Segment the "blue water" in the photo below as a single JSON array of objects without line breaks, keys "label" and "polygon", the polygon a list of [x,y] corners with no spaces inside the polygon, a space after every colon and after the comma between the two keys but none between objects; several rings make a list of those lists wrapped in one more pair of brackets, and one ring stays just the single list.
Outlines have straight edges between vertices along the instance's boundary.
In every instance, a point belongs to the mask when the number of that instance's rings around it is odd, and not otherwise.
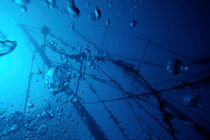
[{"label": "blue water", "polygon": [[60,140],[101,140],[105,139],[116,140],[168,140],[172,139],[187,140],[210,139],[210,112],[209,108],[210,90],[209,84],[210,80],[210,44],[209,40],[210,28],[210,9],[208,1],[194,1],[188,0],[184,1],[142,0],[39,0],[0,0],[0,140],[20,140],[24,139],[31,140],[45,139]]}]

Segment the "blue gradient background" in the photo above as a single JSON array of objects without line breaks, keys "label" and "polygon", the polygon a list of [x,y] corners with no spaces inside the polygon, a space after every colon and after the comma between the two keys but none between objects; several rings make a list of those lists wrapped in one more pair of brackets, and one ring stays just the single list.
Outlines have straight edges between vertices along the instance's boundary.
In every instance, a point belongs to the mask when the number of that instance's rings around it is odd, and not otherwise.
[{"label": "blue gradient background", "polygon": [[[173,50],[193,61],[205,56],[210,57],[210,19],[210,3],[206,0],[197,1],[193,0],[178,1],[172,0],[168,1],[158,0],[145,0],[143,5],[138,7],[134,12],[130,12],[130,7],[134,4],[125,0],[112,0],[113,8],[108,7],[111,1],[105,0],[101,0],[89,1],[89,7],[86,6],[87,1],[83,0],[75,1],[76,5],[80,10],[80,17],[72,18],[67,14],[63,14],[56,9],[51,9],[44,6],[41,0],[31,0],[27,7],[28,9],[26,13],[20,12],[20,8],[10,0],[0,0],[0,30],[4,32],[10,40],[16,40],[18,44],[17,48],[11,53],[3,57],[0,57],[0,110],[6,110],[7,115],[18,111],[22,112],[23,110],[31,64],[32,53],[34,49],[27,37],[21,30],[18,25],[23,24],[37,33],[32,33],[37,42],[42,44],[43,40],[43,36],[40,32],[40,28],[45,25],[49,27],[50,31],[54,34],[70,44],[85,47],[88,43],[80,37],[80,33],[95,43],[102,49],[116,56],[122,56],[135,59],[141,59],[148,39],[167,49]],[[161,89],[173,86],[173,85],[180,84],[184,81],[193,81],[198,78],[193,73],[205,71],[209,69],[209,64],[207,67],[191,66],[188,73],[182,73],[175,77],[168,74],[165,68],[169,59],[177,58],[177,56],[151,44],[148,48],[147,52],[144,57],[144,61],[151,61],[160,67],[144,65],[140,65],[140,71],[155,89]],[[190,89],[177,94],[176,90],[168,93],[164,97],[189,116],[209,129],[208,121],[210,117],[209,105],[210,91],[208,86],[197,90]],[[126,121],[123,125],[132,139],[147,139],[141,135],[139,126],[136,125],[136,121],[129,109],[123,102],[115,103],[106,104],[122,121]],[[109,139],[124,139],[114,125],[110,125],[110,121],[107,113],[103,112],[103,105],[86,105],[87,109],[101,126]],[[53,101],[56,98],[44,87],[42,82],[37,83],[33,82],[30,91],[30,96],[29,101],[34,103],[35,105],[31,112],[42,109],[45,104]],[[106,71],[115,79],[118,79],[122,86],[129,89],[132,83],[132,79],[122,77],[119,69],[110,64],[100,66]],[[204,107],[200,108],[191,109],[183,107],[181,100],[182,95],[196,92],[200,93],[199,103]],[[186,126],[182,126],[181,122],[174,123],[179,132],[179,139],[204,139],[204,137],[196,133],[190,128]],[[115,89],[94,82],[90,80],[100,94],[101,99],[108,99],[118,97],[115,93],[120,92]],[[161,139],[171,139],[171,137],[159,130],[159,126],[147,118],[148,116],[139,111],[140,117],[150,122],[151,132],[153,134]],[[100,8],[102,15],[101,19],[95,22],[88,19],[88,14],[93,11],[96,6]],[[38,73],[37,68],[42,68],[43,62],[37,54],[34,66],[34,73]],[[56,3],[61,10],[65,8],[65,1],[59,0]],[[90,91],[85,83],[80,84],[80,91]],[[50,52],[46,54],[54,62],[58,61],[56,56]],[[83,97],[85,101],[95,101],[96,98],[90,95]],[[129,22],[134,19],[138,22],[135,27],[130,27]],[[178,57],[185,64],[190,64],[189,60]],[[108,18],[112,22],[108,28],[105,23]],[[75,24],[75,31],[69,31],[71,24]],[[148,109],[155,114],[160,119],[157,112],[149,107]],[[192,111],[198,114],[205,119],[200,119],[193,114]],[[139,1],[136,2],[139,6]]]}]

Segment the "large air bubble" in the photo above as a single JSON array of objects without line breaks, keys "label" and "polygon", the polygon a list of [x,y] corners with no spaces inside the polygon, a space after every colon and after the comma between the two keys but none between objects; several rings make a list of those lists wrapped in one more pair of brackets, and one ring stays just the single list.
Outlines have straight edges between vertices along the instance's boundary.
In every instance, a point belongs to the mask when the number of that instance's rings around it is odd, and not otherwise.
[{"label": "large air bubble", "polygon": [[50,92],[56,94],[60,92],[64,92],[67,87],[69,86],[71,78],[71,73],[68,67],[69,66],[62,64],[64,65],[55,65],[50,68],[47,73],[45,77],[45,83],[47,86]]}]

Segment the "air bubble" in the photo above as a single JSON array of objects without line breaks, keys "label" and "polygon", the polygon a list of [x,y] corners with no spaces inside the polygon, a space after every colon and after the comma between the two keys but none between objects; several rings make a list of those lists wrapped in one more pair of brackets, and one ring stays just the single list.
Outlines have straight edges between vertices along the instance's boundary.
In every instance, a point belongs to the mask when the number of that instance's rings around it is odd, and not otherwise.
[{"label": "air bubble", "polygon": [[112,23],[111,22],[108,18],[108,20],[106,20],[106,26],[108,26]]},{"label": "air bubble", "polygon": [[130,27],[135,27],[137,23],[137,21],[136,20],[132,20],[130,23]]},{"label": "air bubble", "polygon": [[13,0],[14,3],[20,6],[20,11],[23,12],[27,12],[27,6],[30,2],[30,0]]},{"label": "air bubble", "polygon": [[94,11],[94,13],[89,14],[89,19],[95,21],[99,20],[101,17],[101,13],[100,9],[96,7]]},{"label": "air bubble", "polygon": [[69,13],[71,18],[74,18],[78,16],[80,12],[80,11],[76,6],[73,0],[69,1],[67,5],[67,9]]},{"label": "air bubble", "polygon": [[17,45],[16,41],[12,41],[6,40],[4,41],[0,41],[0,56],[2,56],[10,53],[15,49]]},{"label": "air bubble", "polygon": [[56,2],[56,0],[45,0],[45,3],[49,8],[53,9],[51,8],[56,8],[57,7]]}]

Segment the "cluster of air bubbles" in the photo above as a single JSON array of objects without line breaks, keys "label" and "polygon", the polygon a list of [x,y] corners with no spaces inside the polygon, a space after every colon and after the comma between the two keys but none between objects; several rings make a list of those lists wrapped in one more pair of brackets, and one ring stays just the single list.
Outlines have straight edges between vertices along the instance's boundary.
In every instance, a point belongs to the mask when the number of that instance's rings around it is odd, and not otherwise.
[{"label": "cluster of air bubbles", "polygon": [[137,4],[133,5],[130,9],[130,12],[134,12],[137,8]]},{"label": "cluster of air bubbles", "polygon": [[[138,0],[140,1],[134,0],[129,0],[127,1],[132,3],[132,4],[129,10],[132,14],[137,8],[142,6],[144,2],[144,0]],[[133,19],[134,20],[131,20],[129,24],[131,28],[132,27],[135,27],[137,23],[137,20]]]},{"label": "cluster of air bubbles", "polygon": [[[55,119],[62,117],[61,111],[62,111],[60,107],[56,106],[52,106],[48,104],[48,106],[43,109],[44,110],[39,111],[35,114],[32,116],[27,116],[20,112],[16,112],[7,117],[3,116],[4,117],[0,116],[1,127],[0,128],[0,136],[1,138],[5,137],[5,139],[9,139],[7,138],[10,137],[16,134],[21,134],[24,139],[34,139],[35,136],[46,136],[50,128],[52,131],[56,131],[56,129],[48,126],[48,125],[50,121],[55,123],[55,125],[59,125],[59,122],[54,120],[57,120]],[[69,100],[59,101],[62,102],[68,103]],[[42,122],[44,121],[45,123]]]},{"label": "cluster of air bubbles", "polygon": [[53,50],[56,50],[57,48],[57,43],[54,41],[52,41],[48,43],[49,47]]},{"label": "cluster of air bubbles", "polygon": [[182,60],[176,59],[171,59],[173,60],[169,60],[167,65],[166,68],[167,72],[173,75],[177,75],[178,74],[182,71],[186,71],[190,68],[188,66],[184,66],[181,61]]},{"label": "cluster of air bubbles", "polygon": [[96,63],[99,61],[95,58],[91,58],[88,62],[87,60],[87,67],[92,70],[94,70],[96,67]]},{"label": "cluster of air bubbles", "polygon": [[45,83],[47,86],[50,92],[55,94],[61,92],[62,92],[69,86],[71,78],[71,72],[69,70],[68,66],[64,64],[60,65],[55,65],[50,68],[47,73],[45,77]]},{"label": "cluster of air bubbles", "polygon": [[99,8],[97,6],[94,10],[94,12],[89,14],[89,19],[95,21],[99,20],[101,17],[101,12]]},{"label": "cluster of air bubbles", "polygon": [[57,8],[56,1],[57,0],[44,0],[44,4],[48,7],[52,9],[55,8]]},{"label": "cluster of air bubbles", "polygon": [[139,0],[139,2],[136,1],[138,0],[128,0],[128,2],[132,2],[133,3],[131,7],[130,8],[130,12],[134,12],[138,7],[143,5],[143,0]]},{"label": "cluster of air bubbles", "polygon": [[[64,127],[60,127],[61,123],[63,123],[59,120],[66,115],[67,115],[67,112],[65,113],[60,105],[61,104],[67,104],[71,101],[76,103],[78,99],[76,98],[72,95],[71,95],[67,98],[63,98],[63,96],[57,96],[57,97],[53,105],[47,103],[46,106],[44,103],[44,108],[40,110],[36,110],[36,113],[29,115],[25,115],[24,113],[20,112],[16,112],[6,117],[7,116],[0,116],[1,127],[0,128],[0,138],[3,139],[10,139],[14,136],[18,136],[17,139],[40,139],[40,137],[51,137],[55,133],[60,135],[64,134],[63,132],[68,130]],[[77,127],[80,124],[78,119],[72,115],[68,115],[69,119],[64,122],[67,123],[72,126],[73,122]],[[52,127],[52,126],[56,126],[57,127]]]},{"label": "cluster of air bubbles", "polygon": [[93,56],[95,57],[91,56],[91,52],[92,53],[89,49],[90,48],[86,48],[86,50],[85,50],[87,54],[88,58],[87,56],[87,60],[86,67],[92,70],[95,70],[97,66],[97,63],[104,60],[106,56],[107,58],[108,54],[104,52],[103,53],[102,52],[99,53],[102,53],[101,55],[102,56]]},{"label": "cluster of air bubbles", "polygon": [[14,3],[20,6],[20,11],[22,12],[26,12],[27,10],[27,6],[30,2],[30,0],[13,0]]},{"label": "cluster of air bubbles", "polygon": [[69,13],[71,18],[75,18],[75,17],[79,16],[80,12],[80,11],[76,6],[73,0],[69,0],[67,3],[67,7],[68,13]]}]

